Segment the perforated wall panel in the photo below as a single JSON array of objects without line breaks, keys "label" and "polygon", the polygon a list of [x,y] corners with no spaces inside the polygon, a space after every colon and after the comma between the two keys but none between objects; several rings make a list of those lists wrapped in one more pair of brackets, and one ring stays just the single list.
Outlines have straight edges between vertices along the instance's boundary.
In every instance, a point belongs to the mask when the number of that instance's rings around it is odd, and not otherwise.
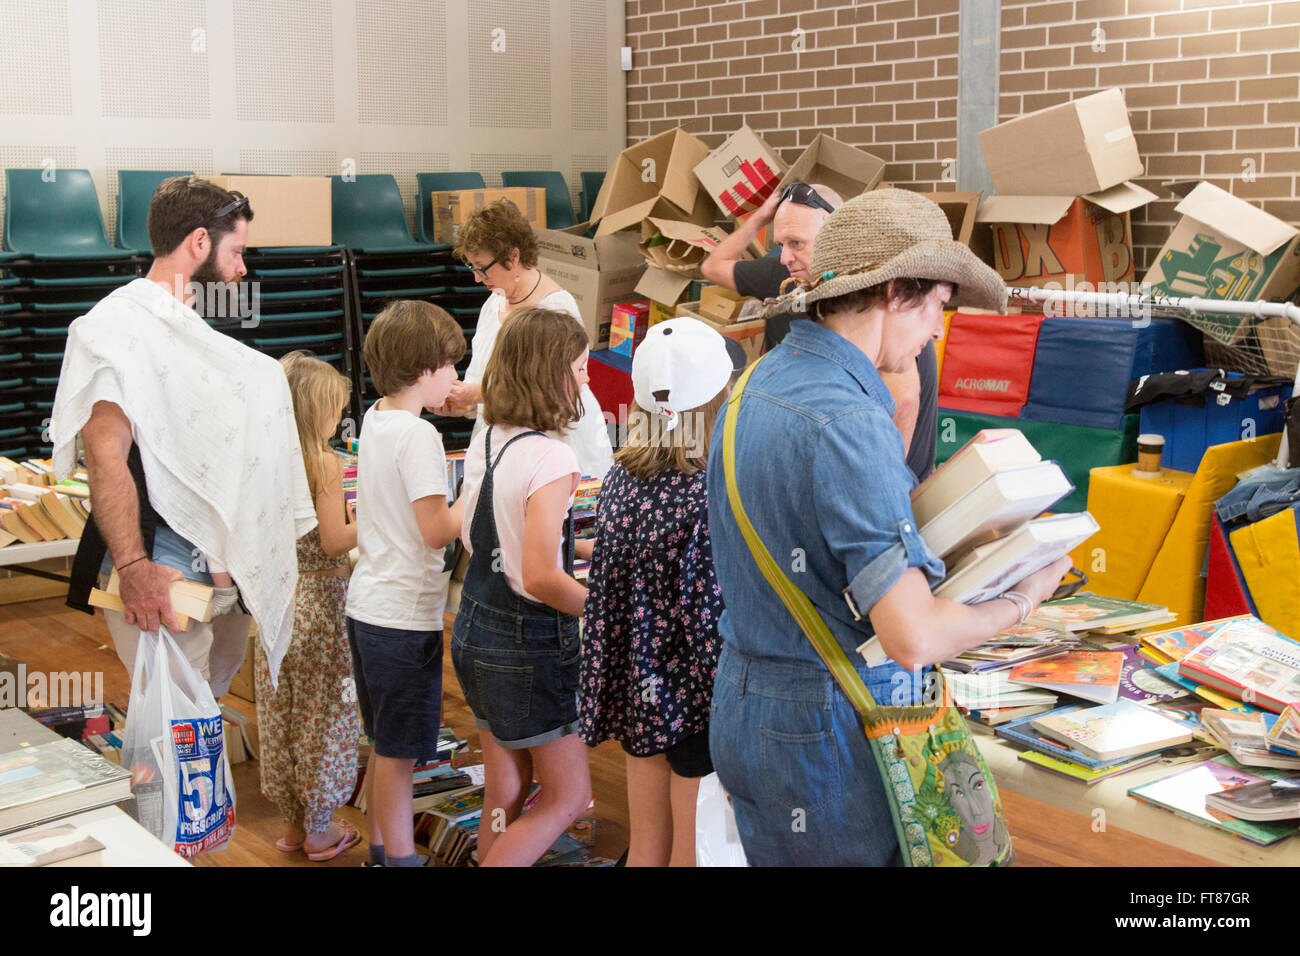
[{"label": "perforated wall panel", "polygon": [[446,5],[444,1],[418,2],[411,0],[356,0],[357,83],[358,117],[360,122],[399,125],[445,126],[447,122],[447,74],[440,66],[445,62],[447,48]]},{"label": "perforated wall panel", "polygon": [[159,17],[155,0],[97,0],[101,113],[106,118],[176,119],[211,119],[207,22],[205,0],[173,0],[166,17]]},{"label": "perforated wall panel", "polygon": [[361,174],[386,173],[394,176],[401,192],[406,209],[409,228],[414,232],[416,177],[418,173],[446,171],[450,169],[448,153],[399,152],[361,152],[357,172]]},{"label": "perforated wall panel", "polygon": [[273,175],[327,176],[340,174],[341,170],[338,156],[334,150],[240,149],[239,169],[235,170],[222,170],[222,172],[236,172],[252,175]]},{"label": "perforated wall panel", "polygon": [[66,0],[0,0],[0,114],[47,115],[64,116],[72,114],[71,79],[69,48],[68,13]]},{"label": "perforated wall panel", "polygon": [[481,173],[488,188],[496,188],[501,186],[501,172],[507,170],[515,171],[519,170],[542,171],[554,169],[553,156],[536,154],[530,155],[487,153],[473,153],[470,157],[470,168]]},{"label": "perforated wall panel", "polygon": [[467,38],[469,85],[469,126],[474,127],[544,129],[552,125],[550,0],[476,0],[469,8],[469,34]]},{"label": "perforated wall panel", "polygon": [[570,31],[571,54],[570,59],[570,80],[572,128],[576,130],[604,130],[608,124],[608,93],[606,80],[611,46],[608,41],[606,20],[610,5],[603,0],[571,0]]},{"label": "perforated wall panel", "polygon": [[238,119],[289,122],[332,122],[335,117],[333,11],[331,0],[233,0]]}]

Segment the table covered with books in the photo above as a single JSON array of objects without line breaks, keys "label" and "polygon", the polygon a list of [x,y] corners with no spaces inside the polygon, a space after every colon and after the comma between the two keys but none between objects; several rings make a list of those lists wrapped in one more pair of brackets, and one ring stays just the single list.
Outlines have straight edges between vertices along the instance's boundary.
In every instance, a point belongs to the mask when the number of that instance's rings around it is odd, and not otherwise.
[{"label": "table covered with books", "polygon": [[1142,619],[1159,620],[1165,608],[1086,594],[1041,606],[1029,624],[945,664],[948,687],[969,716],[975,739],[999,788],[1077,813],[1079,828],[1129,831],[1224,865],[1300,866],[1300,654],[1300,645],[1250,615],[1161,630],[1118,630]]}]

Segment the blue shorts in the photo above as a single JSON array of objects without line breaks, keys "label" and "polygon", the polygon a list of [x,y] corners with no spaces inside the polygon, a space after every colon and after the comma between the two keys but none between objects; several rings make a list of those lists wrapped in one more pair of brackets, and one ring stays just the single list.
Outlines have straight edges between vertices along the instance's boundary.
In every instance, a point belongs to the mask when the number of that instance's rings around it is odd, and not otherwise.
[{"label": "blue shorts", "polygon": [[384,757],[422,761],[436,756],[440,728],[443,632],[404,630],[369,624],[346,617],[346,624],[364,730],[373,740],[373,753]]},{"label": "blue shorts", "polygon": [[553,613],[542,615],[505,613],[480,604],[464,593],[454,624],[451,651],[454,668],[477,726],[491,734],[498,744],[510,750],[539,746],[577,732],[580,649],[577,618]]}]

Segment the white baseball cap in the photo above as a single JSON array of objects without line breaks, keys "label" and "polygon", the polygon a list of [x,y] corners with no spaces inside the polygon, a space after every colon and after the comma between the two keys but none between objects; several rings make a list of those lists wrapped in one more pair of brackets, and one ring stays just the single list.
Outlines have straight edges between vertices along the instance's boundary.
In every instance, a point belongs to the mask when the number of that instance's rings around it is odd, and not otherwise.
[{"label": "white baseball cap", "polygon": [[733,373],[746,365],[741,346],[695,318],[681,317],[661,322],[649,328],[644,339],[634,351],[631,374],[635,400],[640,407],[664,420],[665,431],[673,430],[680,421],[679,413],[705,405],[726,387]]}]

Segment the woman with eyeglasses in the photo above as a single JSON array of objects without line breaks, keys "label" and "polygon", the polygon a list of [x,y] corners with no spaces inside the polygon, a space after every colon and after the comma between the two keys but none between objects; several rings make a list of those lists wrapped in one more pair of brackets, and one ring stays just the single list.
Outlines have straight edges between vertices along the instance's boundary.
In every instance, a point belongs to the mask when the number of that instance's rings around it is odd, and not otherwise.
[{"label": "woman with eyeglasses", "polygon": [[[453,413],[477,418],[474,436],[483,428],[481,382],[500,329],[509,316],[537,308],[568,312],[581,324],[581,315],[575,298],[539,269],[537,241],[530,224],[513,204],[500,199],[471,214],[458,233],[454,253],[472,269],[476,281],[485,285],[491,293],[481,310],[471,347],[471,360],[463,380],[453,385],[447,402]],[[601,478],[612,464],[612,447],[602,410],[587,384],[580,389],[583,418],[559,436],[575,450],[583,474]]]}]

